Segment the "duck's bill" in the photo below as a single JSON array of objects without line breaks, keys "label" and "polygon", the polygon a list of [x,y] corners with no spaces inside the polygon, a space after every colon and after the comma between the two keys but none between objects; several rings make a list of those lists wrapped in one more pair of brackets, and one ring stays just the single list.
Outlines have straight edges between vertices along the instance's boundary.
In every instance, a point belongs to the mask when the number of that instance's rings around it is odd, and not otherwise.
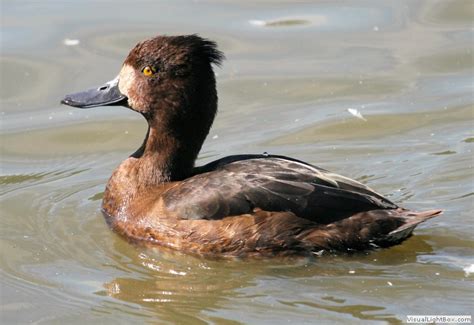
[{"label": "duck's bill", "polygon": [[118,86],[118,77],[108,82],[102,86],[84,91],[72,94],[66,95],[65,97],[60,103],[79,108],[90,108],[100,106],[113,105],[117,105],[126,104],[127,97],[120,92]]}]

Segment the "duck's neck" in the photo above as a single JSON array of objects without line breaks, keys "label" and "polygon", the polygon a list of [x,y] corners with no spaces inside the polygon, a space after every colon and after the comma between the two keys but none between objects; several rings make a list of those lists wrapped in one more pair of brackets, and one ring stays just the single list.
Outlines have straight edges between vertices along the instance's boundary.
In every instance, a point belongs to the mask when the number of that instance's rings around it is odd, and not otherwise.
[{"label": "duck's neck", "polygon": [[[155,186],[162,183],[173,181],[178,181],[189,177],[192,173],[195,161],[212,124],[217,108],[217,97],[214,89],[214,94],[206,101],[197,102],[191,101],[195,105],[189,106],[182,102],[178,109],[172,110],[169,108],[157,111],[162,113],[158,113],[152,118],[148,120],[149,128],[144,142],[141,148],[132,156],[137,158],[137,169],[138,181],[140,185],[151,186]],[[173,114],[169,111],[186,112],[186,114]]]},{"label": "duck's neck", "polygon": [[167,130],[161,129],[159,127],[149,126],[145,140],[141,148],[132,156],[137,158],[137,175],[140,184],[147,186],[152,186],[167,182],[181,180],[190,175],[194,166],[194,162],[200,147],[196,150],[192,148]]}]

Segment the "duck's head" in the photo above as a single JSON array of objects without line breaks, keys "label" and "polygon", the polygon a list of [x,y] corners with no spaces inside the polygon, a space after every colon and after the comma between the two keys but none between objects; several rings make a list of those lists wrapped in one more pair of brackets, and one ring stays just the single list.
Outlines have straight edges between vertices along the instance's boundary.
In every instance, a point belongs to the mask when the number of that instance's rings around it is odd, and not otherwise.
[{"label": "duck's head", "polygon": [[215,88],[215,79],[211,64],[220,64],[224,55],[217,49],[215,43],[195,35],[186,36],[160,36],[138,43],[130,52],[116,78],[99,87],[68,95],[61,101],[64,104],[80,108],[87,108],[110,105],[119,105],[126,106],[142,114],[151,125],[156,121],[184,126],[189,123],[199,122],[206,125],[209,130],[217,108],[217,96]]}]

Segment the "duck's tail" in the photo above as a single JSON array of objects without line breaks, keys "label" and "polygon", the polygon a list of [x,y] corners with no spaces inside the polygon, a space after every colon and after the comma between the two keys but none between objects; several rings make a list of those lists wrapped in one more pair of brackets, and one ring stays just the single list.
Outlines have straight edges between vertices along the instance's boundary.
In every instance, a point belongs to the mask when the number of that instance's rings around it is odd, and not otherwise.
[{"label": "duck's tail", "polygon": [[410,236],[415,228],[421,223],[438,215],[442,214],[442,210],[430,210],[421,212],[417,212],[406,210],[399,209],[400,213],[399,217],[405,220],[405,223],[382,237],[375,240],[375,244],[382,246],[390,246],[395,245],[401,242]]},{"label": "duck's tail", "polygon": [[331,224],[323,225],[319,225],[313,229],[308,229],[302,233],[302,242],[313,250],[351,251],[364,250],[380,247],[388,247],[399,244],[410,236],[416,226],[425,221],[442,213],[442,210],[432,210],[421,212],[415,212],[400,208],[395,209],[383,209],[367,211],[358,213],[348,218],[340,220]]}]

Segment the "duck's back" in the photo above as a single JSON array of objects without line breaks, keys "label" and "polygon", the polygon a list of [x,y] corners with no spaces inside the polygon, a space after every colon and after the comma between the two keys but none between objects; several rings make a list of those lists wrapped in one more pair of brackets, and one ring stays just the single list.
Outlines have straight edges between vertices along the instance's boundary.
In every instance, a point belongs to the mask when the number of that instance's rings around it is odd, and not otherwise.
[{"label": "duck's back", "polygon": [[196,169],[196,175],[187,179],[165,192],[163,196],[166,207],[184,219],[221,219],[225,217],[239,215],[252,212],[256,208],[266,211],[285,211],[292,212],[297,216],[321,224],[328,224],[351,216],[359,212],[380,209],[398,209],[396,205],[364,185],[358,182],[291,158],[280,156],[256,155],[240,155],[227,157]]}]

